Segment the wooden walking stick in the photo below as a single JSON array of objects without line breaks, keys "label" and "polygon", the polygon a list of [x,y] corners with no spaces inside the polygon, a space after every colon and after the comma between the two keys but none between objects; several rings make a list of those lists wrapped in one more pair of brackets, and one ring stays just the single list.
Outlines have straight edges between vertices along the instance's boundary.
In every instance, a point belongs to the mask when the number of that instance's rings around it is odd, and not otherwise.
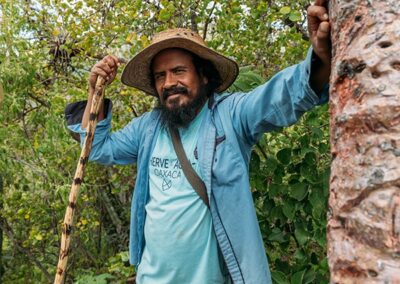
[{"label": "wooden walking stick", "polygon": [[97,117],[101,103],[103,99],[106,82],[100,75],[97,80],[94,93],[91,104],[89,122],[87,128],[87,135],[86,135],[72,184],[69,199],[68,206],[66,210],[62,231],[61,242],[58,265],[57,266],[56,274],[54,284],[62,284],[64,279],[68,258],[70,243],[71,233],[73,226],[73,219],[75,211],[77,198],[81,183],[82,183],[85,169],[91,149],[97,122]]}]

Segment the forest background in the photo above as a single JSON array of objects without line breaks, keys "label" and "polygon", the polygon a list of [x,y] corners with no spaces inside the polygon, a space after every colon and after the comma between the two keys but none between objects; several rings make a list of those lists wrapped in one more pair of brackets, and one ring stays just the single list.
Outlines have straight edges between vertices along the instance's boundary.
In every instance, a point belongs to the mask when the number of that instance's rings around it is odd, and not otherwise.
[{"label": "forest background", "polygon": [[[240,75],[230,91],[247,91],[262,83],[280,70],[302,60],[309,47],[305,14],[309,1],[270,0],[166,1],[141,0],[69,1],[16,1],[0,0],[0,87],[0,152],[0,283],[49,283],[53,281],[58,257],[62,222],[67,203],[70,186],[80,151],[78,143],[73,140],[65,125],[63,110],[66,104],[87,98],[87,78],[91,67],[106,54],[111,53],[124,58],[130,58],[149,43],[153,34],[168,27],[186,27],[198,31],[207,41],[210,47],[236,60],[241,67]],[[274,283],[327,283],[329,274],[326,256],[326,221],[330,156],[327,105],[307,113],[296,126],[265,135],[253,149],[250,167],[252,192],[271,268]],[[134,275],[134,269],[128,265],[128,236],[130,204],[136,173],[135,166],[104,167],[94,164],[89,164],[78,202],[66,283],[124,283]],[[106,96],[113,100],[113,129],[119,129],[133,118],[152,109],[155,101],[137,90],[121,85],[119,78],[107,88]]]}]

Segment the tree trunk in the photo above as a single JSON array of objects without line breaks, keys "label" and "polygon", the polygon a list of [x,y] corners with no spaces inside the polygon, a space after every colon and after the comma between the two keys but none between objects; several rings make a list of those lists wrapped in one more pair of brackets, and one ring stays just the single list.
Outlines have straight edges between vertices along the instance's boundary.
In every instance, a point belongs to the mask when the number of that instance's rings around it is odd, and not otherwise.
[{"label": "tree trunk", "polygon": [[333,58],[333,67],[331,79],[331,143],[333,160],[331,170],[328,225],[328,257],[332,283],[400,283],[400,13],[399,0],[330,0],[330,14],[332,26]]}]

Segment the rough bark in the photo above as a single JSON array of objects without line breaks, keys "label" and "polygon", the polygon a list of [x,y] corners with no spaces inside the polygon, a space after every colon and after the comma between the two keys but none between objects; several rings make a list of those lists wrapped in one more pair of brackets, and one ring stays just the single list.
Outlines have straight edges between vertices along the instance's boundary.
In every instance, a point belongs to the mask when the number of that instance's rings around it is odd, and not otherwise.
[{"label": "rough bark", "polygon": [[333,59],[333,67],[331,79],[331,145],[333,157],[330,186],[328,232],[328,256],[331,275],[331,283],[400,283],[400,13],[400,2],[396,0],[330,0],[330,14],[332,25]]}]

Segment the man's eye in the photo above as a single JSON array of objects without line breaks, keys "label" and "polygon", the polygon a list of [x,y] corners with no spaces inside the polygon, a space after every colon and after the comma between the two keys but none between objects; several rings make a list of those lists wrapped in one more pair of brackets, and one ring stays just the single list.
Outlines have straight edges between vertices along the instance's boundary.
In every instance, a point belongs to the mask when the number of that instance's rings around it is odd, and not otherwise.
[{"label": "man's eye", "polygon": [[155,80],[159,80],[163,78],[165,76],[162,74],[156,74],[154,77]]},{"label": "man's eye", "polygon": [[174,71],[176,72],[174,73],[179,74],[181,74],[186,70],[182,69],[178,69]]}]

